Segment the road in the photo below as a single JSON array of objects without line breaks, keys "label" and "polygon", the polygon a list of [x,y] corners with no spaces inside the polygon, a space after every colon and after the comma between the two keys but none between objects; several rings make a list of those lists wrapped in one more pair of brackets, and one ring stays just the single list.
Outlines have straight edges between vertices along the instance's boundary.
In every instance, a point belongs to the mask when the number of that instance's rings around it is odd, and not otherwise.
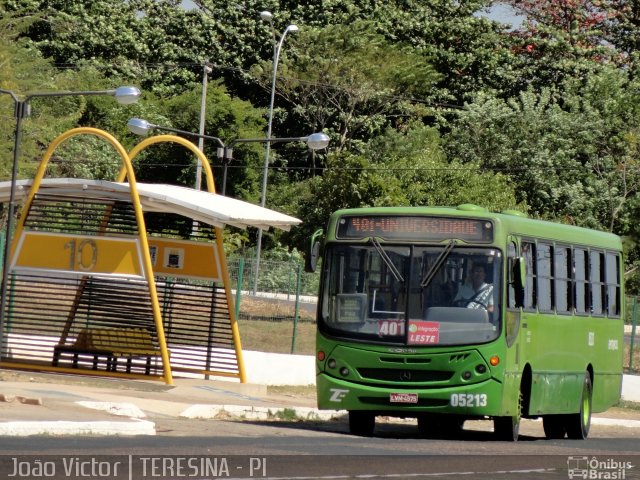
[{"label": "road", "polygon": [[[378,422],[375,437],[363,438],[350,435],[345,421],[319,422],[260,422],[221,420],[178,420],[157,418],[158,436],[119,437],[0,438],[1,470],[5,477],[14,455],[26,455],[25,462],[31,462],[35,453],[44,462],[62,461],[65,457],[80,460],[103,459],[105,463],[120,461],[124,466],[130,461],[135,475],[118,477],[102,477],[93,474],[91,478],[152,478],[173,479],[197,473],[198,478],[250,478],[250,466],[252,477],[286,480],[334,480],[355,478],[406,479],[434,478],[543,479],[567,478],[567,463],[581,459],[597,460],[609,476],[599,478],[640,478],[640,429],[594,425],[588,441],[544,440],[540,422],[523,421],[521,439],[516,443],[499,442],[493,439],[488,422],[471,422],[461,437],[454,440],[436,440],[419,438],[414,422]],[[195,468],[203,467],[202,459],[207,459],[209,467],[218,466],[216,471],[177,470],[179,457],[195,461]],[[616,465],[625,465],[623,477],[610,477]],[[70,478],[60,465],[53,478]],[[637,465],[635,469],[626,468],[627,462]],[[24,472],[31,467],[25,463]]]}]

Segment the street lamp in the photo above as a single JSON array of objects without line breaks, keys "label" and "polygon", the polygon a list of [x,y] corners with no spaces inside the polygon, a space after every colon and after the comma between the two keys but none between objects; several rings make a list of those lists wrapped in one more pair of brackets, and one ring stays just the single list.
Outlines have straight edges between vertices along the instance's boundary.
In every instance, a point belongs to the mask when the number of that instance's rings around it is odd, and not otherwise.
[{"label": "street lamp", "polygon": [[[276,35],[273,23],[273,15],[268,11],[262,11],[260,15],[261,20],[270,22],[272,33],[273,57],[273,66],[270,101],[268,115],[267,138],[271,138],[272,132],[273,115],[278,62],[282,46],[285,38],[288,33],[300,30],[294,23],[287,26],[280,36],[279,41],[276,41]],[[270,142],[267,142],[265,150],[265,157],[263,171],[261,194],[260,206],[264,207],[266,203],[266,193],[268,177],[268,171],[270,152]],[[253,294],[256,295],[258,279],[261,250],[262,236],[263,232],[259,227],[256,249],[256,255],[255,272],[253,286]]]},{"label": "street lamp", "polygon": [[27,94],[22,101],[14,91],[0,89],[0,93],[10,95],[14,103],[14,116],[16,120],[14,139],[14,144],[10,191],[5,238],[5,245],[2,266],[2,284],[0,288],[0,359],[2,358],[4,329],[8,284],[9,257],[11,252],[11,239],[13,218],[15,210],[15,196],[22,130],[22,120],[29,116],[31,109],[30,102],[33,98],[50,97],[83,96],[94,96],[103,95],[114,96],[120,104],[126,105],[136,103],[142,93],[137,87],[125,86],[116,89],[91,91],[57,92],[39,92]]},{"label": "street lamp", "polygon": [[[198,148],[203,153],[203,141],[206,139],[215,141],[218,145],[217,154],[218,158],[224,161],[226,158],[225,145],[220,138],[203,134],[203,123],[200,124],[201,133],[195,133],[169,127],[152,124],[144,119],[136,118],[131,118],[127,123],[129,130],[136,135],[145,136],[152,130],[157,130],[195,137],[199,139]],[[196,190],[200,190],[201,184],[201,177],[202,161],[198,159],[196,175]],[[225,193],[226,174],[227,164],[228,163],[224,162],[224,176],[222,194],[223,196]]]},{"label": "street lamp", "polygon": [[[204,148],[203,142],[204,138],[206,105],[207,92],[208,76],[212,71],[211,65],[208,61],[204,61],[203,68],[202,87],[200,111],[199,126],[199,131],[198,148],[202,153]],[[202,167],[202,162],[198,157],[197,164],[195,186],[196,191],[201,189]]]},{"label": "street lamp", "polygon": [[226,144],[219,138],[207,135],[152,124],[143,119],[133,118],[128,121],[127,126],[132,133],[143,136],[148,134],[152,130],[160,130],[198,138],[212,140],[218,144],[217,157],[223,161],[224,166],[222,188],[222,195],[225,195],[227,175],[227,168],[233,157],[233,148],[236,144],[243,143],[264,143],[268,144],[280,142],[305,142],[310,149],[315,150],[326,148],[329,142],[329,137],[323,133],[316,133],[303,137],[261,138],[243,138],[235,139]]}]

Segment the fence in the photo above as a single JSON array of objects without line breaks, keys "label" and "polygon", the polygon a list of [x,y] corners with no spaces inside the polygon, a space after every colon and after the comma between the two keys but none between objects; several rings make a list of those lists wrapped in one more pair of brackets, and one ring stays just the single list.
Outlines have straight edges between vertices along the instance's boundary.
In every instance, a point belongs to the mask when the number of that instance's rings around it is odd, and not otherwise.
[{"label": "fence", "polygon": [[[235,286],[240,292],[236,298],[236,313],[240,322],[243,339],[248,338],[249,348],[264,351],[286,352],[286,346],[291,345],[290,353],[314,354],[313,343],[306,340],[313,334],[319,277],[317,273],[311,274],[304,272],[301,264],[294,261],[263,261],[258,284],[259,295],[270,302],[259,302],[249,291],[253,283],[254,261],[241,258],[229,260],[229,271]],[[640,297],[626,296],[626,304],[625,333],[623,339],[623,365],[625,373],[640,373],[640,347],[637,335],[640,312]],[[259,327],[254,339],[247,324],[252,321],[262,321],[290,324],[289,330],[284,326],[276,327],[267,323],[263,324],[263,329]],[[276,337],[260,339],[260,331],[264,332],[262,337]]]},{"label": "fence", "polygon": [[[316,297],[318,291],[319,281],[319,273],[309,273],[304,271],[303,263],[295,259],[287,261],[278,261],[261,259],[259,276],[257,284],[258,292],[284,297],[288,300],[292,300],[296,295]],[[230,276],[236,287],[239,283],[243,289],[253,285],[255,274],[255,259],[247,259],[242,257],[228,259],[228,267]]]},{"label": "fence", "polygon": [[255,272],[255,260],[240,257],[229,259],[228,266],[233,288],[236,292],[235,305],[237,317],[239,321],[243,345],[245,349],[282,353],[314,354],[315,318],[319,280],[319,273],[310,274],[304,271],[302,263],[295,260],[285,261],[261,260],[259,276],[255,296],[251,290],[254,284]]},{"label": "fence", "polygon": [[627,304],[625,324],[624,346],[625,350],[625,361],[624,365],[626,373],[640,373],[640,349],[637,343],[637,329],[640,312],[640,298],[635,297],[627,297]]}]

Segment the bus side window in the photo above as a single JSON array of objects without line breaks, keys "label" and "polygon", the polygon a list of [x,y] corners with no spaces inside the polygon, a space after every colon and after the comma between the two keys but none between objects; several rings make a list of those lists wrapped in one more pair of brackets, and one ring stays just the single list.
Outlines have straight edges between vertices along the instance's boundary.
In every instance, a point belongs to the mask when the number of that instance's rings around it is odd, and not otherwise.
[{"label": "bus side window", "polygon": [[605,277],[606,287],[606,307],[608,316],[613,317],[619,317],[620,315],[620,262],[620,257],[612,253],[607,253],[605,259],[605,265],[606,273]]},{"label": "bus side window", "polygon": [[538,309],[542,312],[551,312],[554,306],[553,291],[553,270],[552,266],[553,248],[550,244],[541,242],[537,246],[536,256],[537,298]]},{"label": "bus side window", "polygon": [[516,246],[514,242],[509,242],[507,249],[507,268],[509,269],[508,276],[510,280],[508,284],[507,295],[507,307],[510,309],[514,309],[520,306],[522,302],[522,299],[518,299],[515,287],[514,281],[515,270],[514,272],[517,253]]},{"label": "bus side window", "polygon": [[554,250],[554,268],[555,290],[555,295],[556,311],[561,314],[571,313],[573,305],[573,298],[571,286],[571,248],[558,245]]},{"label": "bus side window", "polygon": [[535,255],[536,245],[532,242],[524,242],[522,245],[522,254],[525,260],[526,272],[524,308],[528,310],[535,310],[537,306],[536,274],[536,266]]},{"label": "bus side window", "polygon": [[595,315],[601,315],[604,313],[603,304],[605,293],[605,286],[604,253],[596,250],[591,250],[589,255],[590,265],[589,274],[591,297],[591,313]]},{"label": "bus side window", "polygon": [[585,249],[579,248],[574,248],[574,287],[575,309],[576,313],[581,314],[587,314],[589,305],[588,302],[587,274],[587,253]]}]

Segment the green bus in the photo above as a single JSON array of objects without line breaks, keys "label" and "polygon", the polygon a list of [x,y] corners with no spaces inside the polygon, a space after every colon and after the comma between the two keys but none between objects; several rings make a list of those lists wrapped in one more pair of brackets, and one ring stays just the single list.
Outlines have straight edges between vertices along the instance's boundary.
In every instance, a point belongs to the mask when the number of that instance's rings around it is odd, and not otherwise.
[{"label": "green bus", "polygon": [[[613,234],[533,219],[513,210],[495,214],[481,207],[467,204],[456,207],[392,207],[339,210],[330,217],[324,241],[318,306],[316,363],[318,408],[348,411],[350,433],[366,436],[373,435],[376,415],[416,418],[421,435],[437,437],[456,434],[467,420],[491,419],[498,439],[517,441],[521,418],[542,418],[546,438],[587,438],[593,412],[602,412],[619,401],[622,383],[623,329],[623,263],[621,239]],[[313,269],[320,252],[314,235],[309,269]]]}]

